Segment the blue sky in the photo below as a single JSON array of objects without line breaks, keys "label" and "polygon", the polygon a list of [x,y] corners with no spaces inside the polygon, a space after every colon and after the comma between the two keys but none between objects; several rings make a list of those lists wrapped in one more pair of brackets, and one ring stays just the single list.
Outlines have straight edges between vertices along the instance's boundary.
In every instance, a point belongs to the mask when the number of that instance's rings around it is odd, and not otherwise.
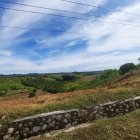
[{"label": "blue sky", "polygon": [[[107,10],[89,7],[63,2],[59,0],[52,0],[54,1],[46,0],[41,1],[39,0],[6,0],[9,1],[40,6],[56,9],[58,9],[76,12],[92,15],[96,15],[96,17],[92,16],[87,16],[83,17],[79,15],[42,9],[17,5],[13,4],[7,4],[0,2],[0,7],[10,7],[8,8],[27,10],[40,12],[50,14],[54,14],[66,16],[72,16],[84,18],[89,18],[92,20],[81,20],[65,18],[43,15],[13,11],[0,9],[0,26],[4,25],[12,27],[19,27],[36,28],[47,29],[51,31],[34,31],[29,29],[27,30],[0,28],[0,74],[27,73],[43,73],[60,72],[83,71],[92,71],[108,69],[113,68],[117,68],[121,65],[128,62],[132,62],[137,63],[137,60],[140,55],[140,27],[138,27],[140,24],[140,16],[122,13],[125,12],[140,14],[140,4],[139,0],[89,0],[85,1],[81,0],[72,0],[74,1],[103,7],[113,9],[114,11],[109,11]],[[127,24],[138,25],[136,26],[126,25],[107,23],[109,22],[114,22],[118,23]],[[133,21],[133,23],[116,20],[114,19],[120,19]],[[67,32],[76,32],[82,34],[70,34]],[[115,11],[116,10],[121,10],[122,12]],[[53,30],[60,31],[62,32],[56,32]],[[94,20],[99,20],[103,22],[100,22]]]}]

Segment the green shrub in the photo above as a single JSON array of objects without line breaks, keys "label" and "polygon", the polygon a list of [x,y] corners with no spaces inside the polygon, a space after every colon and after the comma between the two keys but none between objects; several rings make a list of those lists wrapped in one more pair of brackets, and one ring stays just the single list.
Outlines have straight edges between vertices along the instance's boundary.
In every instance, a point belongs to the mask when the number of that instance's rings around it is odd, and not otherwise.
[{"label": "green shrub", "polygon": [[38,92],[37,91],[34,87],[33,92],[34,93]]},{"label": "green shrub", "polygon": [[97,86],[105,84],[106,82],[110,82],[109,81],[114,79],[119,76],[119,72],[115,69],[114,70],[110,69],[111,70],[105,70],[102,74],[97,77],[96,78],[95,80],[90,82],[90,85],[92,85],[92,87],[97,87]]},{"label": "green shrub", "polygon": [[68,81],[75,80],[77,78],[73,75],[70,75],[66,74],[68,75],[62,75],[63,81]]},{"label": "green shrub", "polygon": [[15,85],[11,85],[9,88],[12,90],[18,90],[20,88]]},{"label": "green shrub", "polygon": [[36,96],[36,93],[30,92],[28,98],[32,98]]},{"label": "green shrub", "polygon": [[43,89],[45,91],[52,93],[56,93],[63,92],[63,86],[62,82],[54,81],[47,81]]},{"label": "green shrub", "polygon": [[124,74],[136,68],[136,66],[132,63],[127,63],[123,65],[122,65],[119,70],[120,74]]},{"label": "green shrub", "polygon": [[0,97],[6,96],[7,94],[7,90],[2,90],[4,91],[0,91]]}]

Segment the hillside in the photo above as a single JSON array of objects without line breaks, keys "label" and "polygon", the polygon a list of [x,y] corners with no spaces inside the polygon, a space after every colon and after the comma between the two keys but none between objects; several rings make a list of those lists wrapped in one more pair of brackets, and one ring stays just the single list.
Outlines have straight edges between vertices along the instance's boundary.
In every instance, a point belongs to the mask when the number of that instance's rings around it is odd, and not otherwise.
[{"label": "hillside", "polygon": [[[16,119],[24,117],[41,113],[54,111],[63,110],[76,109],[74,108],[80,109],[89,106],[94,106],[108,102],[113,101],[120,101],[134,97],[140,96],[140,69],[138,68],[123,75],[118,74],[117,70],[109,70],[104,72],[100,74],[92,75],[85,75],[87,74],[81,75],[77,74],[75,75],[63,77],[63,75],[52,75],[40,77],[5,77],[0,78],[2,82],[3,86],[0,87],[7,87],[7,93],[0,97],[0,107],[1,105],[0,114],[0,122],[2,125],[6,125],[12,121]],[[98,121],[101,123],[96,122],[97,123],[96,127],[101,127],[101,130],[99,128],[99,132],[100,132],[105,125],[110,125],[110,130],[113,134],[112,133],[112,137],[118,137],[114,134],[116,131],[112,126],[112,122],[114,119],[109,120],[111,121],[107,120],[108,124],[106,124],[104,120]],[[51,91],[55,89],[55,93],[50,92],[43,90],[44,82],[46,85],[46,81],[51,81],[51,83],[56,82],[56,85],[51,87]],[[35,83],[38,78],[40,82],[37,84],[36,91],[36,96],[29,99],[29,93],[33,91],[36,85]],[[88,129],[95,130],[94,125],[93,127],[80,130],[76,130],[76,135],[80,135],[81,131],[87,131],[92,132]],[[73,135],[73,133],[69,133],[71,134],[61,135],[60,138],[67,139],[67,137],[77,139]],[[63,90],[57,86],[58,82],[64,86],[66,90]],[[106,129],[103,134],[99,135],[97,134],[97,138],[101,136],[105,137]],[[128,120],[134,117],[132,112]],[[75,87],[70,90],[66,89],[66,87]],[[115,119],[119,122],[120,119],[125,119],[120,117]],[[27,85],[23,84],[23,78],[27,83]],[[12,83],[11,85],[9,84],[7,85],[7,82]],[[64,91],[56,93],[60,90]],[[131,125],[130,128],[127,128],[128,130],[131,129]],[[13,82],[11,82],[12,78],[13,78]],[[32,86],[28,86],[29,83]],[[139,115],[139,112],[135,115]],[[136,117],[136,123],[138,117]],[[90,139],[92,139],[92,134]],[[122,125],[120,122],[120,126]],[[115,126],[119,128],[119,126]],[[88,136],[84,135],[86,137]],[[127,126],[127,121],[126,124]],[[133,130],[133,125],[132,128]]]},{"label": "hillside", "polygon": [[[9,92],[7,96],[1,97],[0,98],[0,104],[1,108],[0,113],[1,122],[9,121],[17,118],[35,114],[39,113],[66,109],[79,108],[84,107],[90,105],[96,105],[100,103],[104,103],[109,101],[120,100],[126,99],[129,98],[140,95],[139,91],[140,87],[140,70],[138,69],[139,70],[134,70],[132,75],[115,82],[114,81],[115,79],[119,79],[124,76],[118,76],[114,78],[112,78],[112,84],[110,84],[111,79],[110,79],[106,81],[102,84],[102,83],[95,87],[94,85],[92,89],[91,86],[97,78],[95,78],[100,76],[96,75],[86,75],[82,76],[74,81],[69,81],[65,83],[67,86],[72,84],[77,86],[78,85],[89,85],[85,87],[88,89],[80,90],[75,90],[75,91],[56,94],[52,94],[45,91],[43,91],[39,89],[37,93],[37,96],[33,98],[28,98],[28,94],[30,94],[26,91],[15,90]],[[28,90],[28,87],[24,87],[24,90]],[[30,90],[34,87],[29,87]]]}]

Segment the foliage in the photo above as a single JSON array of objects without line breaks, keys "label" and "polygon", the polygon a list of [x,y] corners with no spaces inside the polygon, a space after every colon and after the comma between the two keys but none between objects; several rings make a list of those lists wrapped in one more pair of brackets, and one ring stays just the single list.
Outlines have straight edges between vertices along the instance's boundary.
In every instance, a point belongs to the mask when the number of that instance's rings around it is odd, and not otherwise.
[{"label": "foliage", "polygon": [[109,81],[114,79],[119,76],[119,72],[115,69],[114,70],[110,69],[111,70],[105,70],[101,75],[97,76],[95,80],[93,81],[91,81],[92,87],[97,87],[97,86],[105,84],[106,82],[110,82]]},{"label": "foliage", "polygon": [[61,82],[55,81],[46,81],[44,86],[43,90],[48,92],[53,93],[63,92],[63,84]]},{"label": "foliage", "polygon": [[136,68],[136,66],[132,63],[127,63],[123,65],[122,65],[119,70],[120,74],[124,74]]},{"label": "foliage", "polygon": [[100,79],[106,80],[107,79],[111,79],[117,77],[119,74],[117,70],[115,68],[114,70],[110,69],[111,70],[106,70],[101,74]]},{"label": "foliage", "polygon": [[37,89],[36,91],[35,87],[31,93],[30,91],[28,98],[31,98],[36,96]]},{"label": "foliage", "polygon": [[4,91],[0,91],[0,97],[6,96],[7,92],[7,90],[2,90]]},{"label": "foliage", "polygon": [[63,81],[68,81],[77,79],[76,78],[76,76],[72,75],[62,75]]},{"label": "foliage", "polygon": [[32,92],[30,92],[28,98],[31,98],[36,96],[36,93]]},{"label": "foliage", "polygon": [[33,92],[34,93],[38,92],[37,91],[34,87]]},{"label": "foliage", "polygon": [[38,89],[43,88],[44,82],[45,84],[45,79],[42,78],[44,77],[28,77],[21,80],[21,81],[24,86],[33,87]]},{"label": "foliage", "polygon": [[0,90],[6,90],[11,89],[9,90],[18,89],[16,90],[20,89],[24,88],[24,87],[21,82],[20,77],[8,76],[0,76]]}]

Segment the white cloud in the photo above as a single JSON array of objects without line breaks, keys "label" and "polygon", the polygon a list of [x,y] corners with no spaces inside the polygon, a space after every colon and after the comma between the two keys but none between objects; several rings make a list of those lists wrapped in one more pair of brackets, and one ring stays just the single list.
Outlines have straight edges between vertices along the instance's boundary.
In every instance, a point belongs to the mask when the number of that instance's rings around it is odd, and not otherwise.
[{"label": "white cloud", "polygon": [[[88,40],[88,44],[87,48],[82,52],[75,54],[64,54],[60,56],[55,56],[36,61],[28,59],[22,58],[17,59],[17,58],[12,56],[12,53],[4,51],[0,53],[2,55],[9,56],[8,58],[3,56],[2,59],[5,61],[0,61],[0,73],[17,73],[40,72],[48,72],[73,71],[77,70],[81,71],[96,70],[100,70],[110,68],[118,68],[122,64],[127,62],[131,62],[137,63],[137,59],[140,53],[140,39],[130,38],[126,38],[123,36],[134,36],[138,38],[140,37],[139,27],[128,26],[103,22],[87,21],[76,21],[73,25],[67,32],[79,32],[85,33],[85,35],[75,34],[69,34],[65,33],[59,36],[51,38],[45,38],[43,35],[42,39],[37,40],[37,43],[43,47],[50,46],[56,46],[65,42],[72,42],[68,46],[74,45],[80,40]],[[7,11],[3,17],[2,25],[3,24],[10,26],[21,26],[19,27],[28,26],[34,26],[39,23],[44,21],[44,18],[49,21],[49,17],[42,15],[38,15],[26,13],[22,13],[12,12]],[[27,31],[24,30],[4,29],[0,31],[1,36],[0,40],[3,47],[8,47],[19,39],[20,41],[20,36]],[[42,6],[46,5],[51,8],[62,9],[73,11],[77,11],[77,8],[80,12],[84,12],[88,9],[78,7],[67,3],[64,7],[63,3],[57,2],[45,1],[36,1],[32,0],[28,1],[27,0],[23,3],[34,5]],[[132,15],[128,15],[121,13],[115,12],[108,15],[104,18],[99,20],[111,21],[107,18],[117,18],[135,21],[136,22],[140,22],[140,18],[136,16]],[[121,9],[128,12],[140,13],[140,1],[139,3]],[[99,1],[95,0],[95,4],[99,5],[104,3],[106,0],[101,0]],[[34,10],[34,8],[26,8],[22,6],[22,9],[27,10]],[[89,0],[85,3],[91,3],[91,1]],[[49,53],[56,53],[53,50]],[[127,24],[132,24],[131,22]],[[130,51],[133,50],[133,52]]]},{"label": "white cloud", "polygon": [[3,50],[5,51],[0,51],[0,55],[7,56],[11,56],[12,54],[12,52],[8,50]]}]

